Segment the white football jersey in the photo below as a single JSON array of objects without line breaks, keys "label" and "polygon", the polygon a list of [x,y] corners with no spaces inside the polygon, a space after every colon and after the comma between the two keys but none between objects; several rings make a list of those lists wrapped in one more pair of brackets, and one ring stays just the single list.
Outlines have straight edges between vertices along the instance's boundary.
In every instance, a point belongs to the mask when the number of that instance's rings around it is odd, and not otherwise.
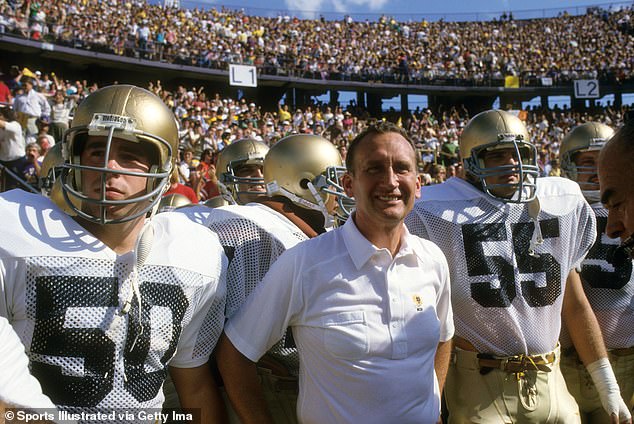
[{"label": "white football jersey", "polygon": [[608,212],[600,203],[593,203],[592,207],[597,221],[597,237],[595,243],[582,263],[580,273],[586,295],[594,311],[602,331],[605,343],[608,349],[624,348],[634,346],[634,292],[633,263],[630,259],[617,268],[607,260],[612,252],[620,243],[619,239],[611,239],[605,234]]},{"label": "white football jersey", "polygon": [[[258,203],[251,203],[247,205],[234,205],[211,209],[203,206],[183,208],[178,211],[185,214],[191,219],[211,229],[217,233],[229,260],[227,280],[227,304],[226,315],[229,319],[239,308],[260,282],[271,266],[283,252],[300,242],[308,239],[308,236],[287,218],[269,207]],[[289,372],[297,375],[299,365],[297,353],[294,343],[290,337],[291,332],[287,331],[286,335],[268,352],[288,367]]]},{"label": "white football jersey", "polygon": [[[151,222],[154,234],[150,252],[143,264],[137,267],[134,252],[118,255],[60,210],[47,198],[17,190],[0,194],[0,315],[6,316],[26,347],[32,372],[42,385],[44,391],[59,408],[71,412],[108,413],[121,408],[160,408],[163,401],[162,385],[167,373],[167,364],[182,368],[197,367],[207,362],[224,325],[225,285],[227,260],[216,235],[195,225],[180,214],[168,213],[157,215]],[[123,311],[123,305],[130,299],[135,269],[141,301],[134,295],[129,312]]]},{"label": "white football jersey", "polygon": [[420,199],[405,220],[410,232],[435,242],[446,255],[451,273],[452,297],[456,334],[472,343],[478,351],[500,355],[535,354],[552,351],[557,344],[561,325],[561,311],[566,279],[570,271],[579,265],[596,237],[596,225],[593,212],[583,197],[576,183],[557,177],[539,178],[536,192],[542,209],[538,213],[539,228],[529,216],[527,204],[505,203],[490,197],[466,181],[454,177],[442,184],[424,187]]}]

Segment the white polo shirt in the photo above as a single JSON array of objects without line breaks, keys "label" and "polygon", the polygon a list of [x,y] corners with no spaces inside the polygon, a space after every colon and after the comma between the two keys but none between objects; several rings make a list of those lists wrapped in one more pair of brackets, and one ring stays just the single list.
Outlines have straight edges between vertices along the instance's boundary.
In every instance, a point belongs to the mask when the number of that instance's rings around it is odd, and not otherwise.
[{"label": "white polo shirt", "polygon": [[291,326],[300,357],[298,416],[302,423],[362,422],[367,423],[436,423],[439,415],[440,395],[434,369],[434,359],[438,342],[451,340],[454,331],[450,298],[449,270],[445,258],[436,245],[405,232],[399,253],[393,259],[387,249],[377,249],[358,230],[350,218],[343,227],[301,243],[282,254],[241,308],[226,324],[225,332],[237,349],[254,362],[282,337],[287,327]]}]

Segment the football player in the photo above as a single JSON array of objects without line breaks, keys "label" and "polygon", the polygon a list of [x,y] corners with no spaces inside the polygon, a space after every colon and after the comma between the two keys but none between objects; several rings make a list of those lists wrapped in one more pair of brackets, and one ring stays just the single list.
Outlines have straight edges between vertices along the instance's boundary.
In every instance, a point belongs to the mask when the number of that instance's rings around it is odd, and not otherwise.
[{"label": "football player", "polygon": [[[573,128],[566,136],[560,147],[560,156],[564,176],[578,183],[584,196],[591,206],[597,221],[597,239],[581,265],[580,274],[584,290],[601,328],[608,355],[624,399],[629,402],[630,409],[634,406],[634,312],[629,305],[634,301],[634,284],[632,276],[632,260],[627,260],[617,264],[612,261],[615,249],[619,244],[618,240],[611,239],[605,234],[608,212],[599,201],[599,186],[597,164],[600,150],[614,132],[609,126],[595,122],[589,122]],[[563,353],[561,364],[562,371],[570,392],[576,399],[582,415],[582,422],[593,423],[609,422],[609,418],[603,408],[598,394],[586,369],[581,362],[565,331],[561,338]]]},{"label": "football player", "polygon": [[216,173],[221,194],[224,198],[233,199],[235,203],[244,205],[266,196],[266,191],[263,178],[263,162],[269,148],[265,143],[252,139],[241,139],[234,142],[220,151],[216,166]]},{"label": "football player", "polygon": [[[270,149],[263,163],[263,181],[270,197],[260,198],[257,203],[242,206],[234,205],[213,209],[198,207],[192,207],[181,210],[190,217],[217,232],[230,260],[227,283],[227,304],[226,314],[229,318],[240,306],[261,280],[270,267],[286,249],[326,231],[332,224],[338,198],[344,194],[337,191],[338,182],[329,179],[327,175],[338,175],[336,169],[343,169],[341,158],[335,146],[324,138],[311,135],[291,135],[281,140]],[[288,332],[286,337],[273,347],[259,364],[259,371],[269,409],[278,423],[296,423],[297,378],[299,371],[297,352],[291,336]],[[252,402],[243,394],[250,394],[248,388],[227,385],[226,388],[236,412],[243,419],[254,412],[251,408]]]},{"label": "football player", "polygon": [[[0,314],[8,319],[26,347],[32,373],[41,383],[43,390],[60,409],[76,413],[111,413],[118,409],[160,408],[163,400],[162,386],[169,369],[180,396],[183,407],[200,409],[205,421],[225,411],[206,363],[223,326],[224,312],[226,258],[216,236],[208,230],[202,230],[181,215],[166,213],[151,218],[161,195],[167,186],[178,142],[177,124],[172,113],[153,93],[130,85],[115,85],[94,92],[79,105],[63,141],[64,165],[52,189],[61,191],[61,196],[51,196],[65,205],[58,205],[45,197],[16,190],[0,194]],[[203,257],[198,246],[206,246]]]},{"label": "football player", "polygon": [[602,404],[614,421],[630,422],[630,415],[622,399],[603,344],[599,327],[585,296],[576,270],[596,238],[596,226],[593,212],[574,182],[557,177],[537,179],[536,150],[522,121],[510,113],[498,110],[491,110],[475,115],[459,137],[466,178],[451,178],[443,184],[423,188],[421,197],[406,221],[411,232],[436,242],[447,256],[451,272],[453,309],[456,328],[454,359],[449,370],[445,391],[450,423],[475,422],[529,422],[534,423],[579,422],[579,411],[574,399],[568,392],[559,367],[559,334],[563,318],[578,353],[597,387]]}]

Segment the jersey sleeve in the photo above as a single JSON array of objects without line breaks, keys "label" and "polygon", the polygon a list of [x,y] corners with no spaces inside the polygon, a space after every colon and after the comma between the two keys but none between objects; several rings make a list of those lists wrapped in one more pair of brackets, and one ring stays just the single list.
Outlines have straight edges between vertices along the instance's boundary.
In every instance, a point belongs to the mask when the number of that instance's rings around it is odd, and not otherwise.
[{"label": "jersey sleeve", "polygon": [[247,219],[238,217],[211,222],[208,227],[216,232],[229,260],[227,279],[227,300],[226,314],[230,318],[244,302],[251,292],[255,289],[271,266],[285,249],[274,237],[258,225]]},{"label": "jersey sleeve", "polygon": [[176,353],[168,365],[179,368],[192,368],[205,364],[216,345],[222,331],[225,319],[226,283],[227,259],[218,243],[210,255],[216,258],[215,263],[216,274],[211,282],[203,286],[196,306],[193,311],[191,320],[183,329]]},{"label": "jersey sleeve", "polygon": [[582,262],[590,249],[596,241],[596,217],[591,207],[584,199],[580,199],[579,205],[577,210],[579,224],[577,230],[578,237],[575,240],[575,245],[572,252],[572,269],[580,269]]},{"label": "jersey sleeve", "polygon": [[284,336],[287,328],[293,324],[293,320],[302,306],[303,298],[296,271],[296,265],[297,261],[295,253],[296,249],[291,249],[280,256],[255,290],[235,314],[228,321],[225,326],[225,333],[237,349],[254,363]]}]

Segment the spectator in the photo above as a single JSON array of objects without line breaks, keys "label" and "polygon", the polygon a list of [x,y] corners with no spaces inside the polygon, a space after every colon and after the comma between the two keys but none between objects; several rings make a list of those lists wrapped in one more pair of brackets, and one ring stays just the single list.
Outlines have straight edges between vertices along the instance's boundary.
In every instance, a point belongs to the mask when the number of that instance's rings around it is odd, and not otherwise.
[{"label": "spectator", "polygon": [[68,128],[71,112],[75,106],[74,100],[70,97],[66,98],[62,90],[58,90],[54,97],[51,109],[51,128],[55,143],[62,141],[62,137],[64,133]]},{"label": "spectator", "polygon": [[15,97],[14,108],[18,115],[20,122],[24,122],[23,127],[26,136],[30,135],[34,136],[38,134],[37,120],[44,117],[49,117],[51,110],[50,106],[43,95],[34,90],[35,83],[33,78],[27,77],[21,79],[24,84],[24,93]]},{"label": "spectator", "polygon": [[[9,107],[0,108],[0,163],[15,175],[19,175],[25,153],[25,142],[22,132],[22,128],[17,121],[15,112]],[[18,186],[14,178],[3,171],[3,180],[0,189],[7,190],[14,188]]]},{"label": "spectator", "polygon": [[198,203],[198,199],[193,189],[183,184],[179,183],[178,179],[180,174],[176,168],[170,177],[170,184],[169,189],[162,195],[165,196],[172,194],[178,194],[184,196],[189,199],[190,203],[194,204]]},{"label": "spectator", "polygon": [[20,175],[26,183],[30,184],[32,187],[37,188],[40,174],[40,170],[44,157],[42,154],[42,149],[38,143],[30,143],[26,145],[26,154],[20,170]]}]

